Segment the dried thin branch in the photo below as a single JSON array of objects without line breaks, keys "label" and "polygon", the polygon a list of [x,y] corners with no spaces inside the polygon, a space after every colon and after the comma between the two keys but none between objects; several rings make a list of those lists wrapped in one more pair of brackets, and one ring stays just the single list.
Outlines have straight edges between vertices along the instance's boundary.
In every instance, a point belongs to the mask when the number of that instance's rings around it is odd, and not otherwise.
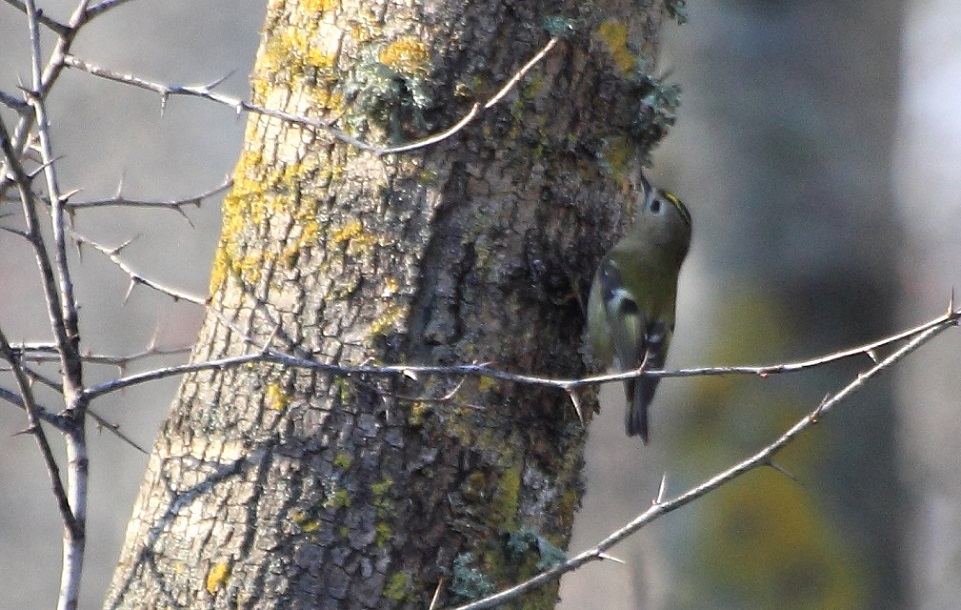
[{"label": "dried thin branch", "polygon": [[128,299],[133,289],[138,285],[144,285],[156,291],[169,296],[176,301],[182,300],[203,306],[207,305],[207,299],[163,284],[137,272],[120,257],[121,251],[132,243],[133,239],[129,240],[118,246],[111,248],[89,239],[75,232],[71,232],[79,247],[88,244],[104,255],[128,275],[130,282],[124,301]]},{"label": "dried thin branch", "polygon": [[[85,414],[93,419],[101,428],[106,430],[136,450],[146,455],[146,449],[121,431],[119,424],[112,423],[88,407]],[[73,419],[53,412],[37,403],[36,410],[38,418],[60,430],[64,430],[73,425]],[[0,399],[13,405],[27,412],[28,407],[20,395],[0,386]],[[27,431],[33,433],[31,426]],[[28,372],[28,378],[33,376]]]},{"label": "dried thin branch", "polygon": [[354,137],[334,126],[332,121],[314,119],[260,106],[244,100],[219,93],[213,90],[223,79],[204,85],[177,85],[160,83],[129,74],[120,73],[94,64],[73,55],[64,56],[64,64],[98,77],[154,92],[160,95],[162,110],[168,97],[180,95],[197,97],[230,107],[237,113],[251,112],[327,132],[337,140],[378,156],[408,152],[432,145],[449,138],[463,129],[477,118],[483,109],[489,109],[502,100],[533,67],[543,59],[558,42],[559,38],[553,37],[492,96],[482,104],[476,102],[463,117],[446,129],[416,141],[392,147],[377,146]]},{"label": "dried thin branch", "polygon": [[[129,354],[110,354],[89,352],[81,353],[80,357],[85,363],[117,367],[122,375],[130,365],[138,361],[154,358],[189,354],[191,346],[172,347],[168,348],[160,347],[153,342],[143,350]],[[21,343],[12,345],[12,347],[22,360],[30,361],[39,363],[52,361],[58,359],[55,345],[50,343]]]},{"label": "dried thin branch", "polygon": [[118,188],[116,193],[112,198],[71,202],[67,204],[70,210],[124,206],[139,208],[157,208],[175,210],[190,222],[184,211],[185,207],[191,206],[198,207],[206,200],[221,194],[231,187],[233,183],[232,179],[228,177],[220,185],[198,194],[189,197],[176,199],[142,200],[128,198],[122,194],[122,183]]},{"label": "dried thin branch", "polygon": [[[80,27],[94,17],[87,15],[89,0],[80,0],[64,28],[57,30],[58,40],[45,67],[42,72],[39,85],[34,87],[30,94],[41,99],[45,99],[50,90],[57,81],[65,66],[63,59],[69,52]],[[31,112],[23,112],[14,130],[13,137],[3,136],[10,141],[10,149],[17,152],[12,158],[18,158],[27,146],[36,116]],[[4,200],[7,192],[16,182],[6,175],[0,175],[0,201]],[[18,0],[6,0],[14,6],[22,6],[29,19],[36,21],[43,16],[34,11],[29,11],[29,5]]]},{"label": "dried thin branch", "polygon": [[6,160],[6,168],[18,190],[20,196],[26,228],[22,235],[30,242],[40,273],[41,284],[44,294],[48,318],[57,346],[57,353],[62,367],[66,370],[67,365],[74,366],[79,365],[79,359],[75,360],[69,358],[71,346],[66,324],[61,315],[61,301],[57,286],[56,274],[40,226],[39,206],[31,187],[31,177],[25,172],[16,155],[15,149],[4,124],[0,120],[0,147]]},{"label": "dried thin branch", "polygon": [[558,42],[559,38],[553,37],[489,99],[482,106],[475,103],[471,109],[462,119],[446,130],[437,134],[403,145],[371,151],[378,155],[403,153],[433,145],[447,139],[461,130],[477,118],[481,109],[487,110],[500,102],[533,67],[543,59]]},{"label": "dried thin branch", "polygon": [[443,589],[444,579],[442,576],[438,581],[431,603],[428,610],[435,610],[440,594]]},{"label": "dried thin branch", "polygon": [[111,10],[129,2],[131,0],[104,0],[86,10],[81,25],[90,21],[106,13]]},{"label": "dried thin branch", "polygon": [[[0,328],[0,355],[10,366],[17,385],[20,400],[13,402],[22,406],[27,414],[29,426],[27,430],[36,440],[50,480],[64,526],[73,535],[82,535],[83,525],[77,519],[73,510],[51,447],[41,424],[41,409],[34,397],[29,377],[23,369],[4,332]],[[5,391],[2,396],[9,401],[14,398],[9,391]],[[59,428],[63,429],[65,421],[61,419]]]},{"label": "dried thin branch", "polygon": [[[33,107],[48,195],[50,201],[54,259],[54,269],[56,273],[59,307],[59,311],[50,311],[51,317],[58,317],[54,325],[64,330],[56,334],[63,372],[66,407],[69,411],[77,406],[74,401],[82,386],[82,364],[79,359],[79,323],[72,279],[66,251],[66,225],[64,205],[65,199],[59,187],[46,107],[44,96],[40,95],[43,78],[43,73],[38,16],[39,12],[33,0],[25,0],[32,49],[31,58],[31,71],[33,82],[33,90],[28,92],[28,103]],[[32,197],[25,205],[36,205]],[[54,287],[47,287],[48,292]]]},{"label": "dried thin branch", "polygon": [[87,449],[84,412],[77,408],[73,416],[81,415],[75,421],[75,425],[65,431],[64,435],[67,469],[67,493],[76,523],[76,527],[65,532],[62,542],[63,553],[58,610],[74,609],[78,607],[83,564],[85,554],[87,501],[89,496],[89,457]]},{"label": "dried thin branch", "polygon": [[[88,484],[88,459],[85,432],[84,404],[80,403],[83,364],[79,356],[79,324],[70,267],[66,251],[66,217],[65,204],[69,196],[60,189],[46,105],[47,96],[63,69],[63,57],[69,50],[86,13],[89,0],[79,0],[66,27],[45,21],[34,0],[23,0],[31,49],[30,62],[31,85],[22,87],[25,99],[32,112],[21,112],[12,137],[0,122],[0,130],[5,170],[0,178],[0,201],[4,200],[11,186],[18,191],[26,227],[21,233],[31,244],[37,263],[49,321],[60,361],[66,421],[61,427],[66,451],[66,484],[62,481],[41,426],[26,372],[4,338],[3,343],[30,421],[30,430],[37,439],[51,478],[64,525],[63,557],[58,608],[77,608],[84,555]],[[23,163],[30,160],[30,147],[38,151],[50,206],[52,250],[48,250],[41,228],[39,199],[32,191],[33,175],[24,170]],[[40,32],[41,25],[54,29],[58,38],[47,64],[43,63]],[[31,134],[34,127],[37,146],[32,145]]]},{"label": "dried thin branch", "polygon": [[247,341],[256,346],[257,351],[242,355],[169,367],[134,374],[85,388],[84,399],[89,400],[142,383],[190,373],[211,370],[224,370],[255,362],[281,364],[289,367],[311,369],[324,373],[338,375],[363,375],[402,376],[416,379],[423,375],[456,375],[485,377],[507,382],[555,388],[567,392],[584,387],[616,382],[644,375],[663,377],[682,377],[745,374],[763,376],[797,372],[863,354],[873,349],[920,335],[932,329],[957,324],[961,314],[961,309],[945,313],[928,322],[871,343],[811,359],[796,362],[759,366],[703,367],[672,371],[652,370],[591,376],[573,379],[555,378],[513,373],[493,368],[487,363],[445,366],[417,365],[369,365],[349,366],[318,362],[288,354],[256,343],[248,337]]},{"label": "dried thin branch", "polygon": [[145,455],[149,455],[148,451],[142,446],[129,437],[120,430],[120,425],[114,423],[108,422],[105,418],[98,414],[88,407],[85,414],[90,417],[103,429],[107,430],[125,443],[141,453]]},{"label": "dried thin branch", "polygon": [[[87,7],[89,0],[80,0],[66,26],[58,30],[58,41],[41,75],[39,86],[35,85],[30,94],[37,97],[45,98],[51,88],[59,77],[65,65],[63,59],[70,49],[81,25],[85,22]],[[24,113],[17,125],[13,135],[11,148],[19,152],[23,151],[34,123],[34,113]],[[5,0],[15,6],[22,6],[24,12],[28,14],[28,19],[38,20],[37,11],[29,11],[29,4],[19,2],[19,0]],[[0,177],[0,197],[4,194],[11,184],[6,177]]]},{"label": "dried thin branch", "polygon": [[[69,425],[67,418],[61,415],[57,414],[35,402],[35,411],[38,418],[51,425],[59,429]],[[0,387],[0,400],[7,402],[22,410],[27,411],[28,407],[21,395],[6,388]],[[13,369],[4,369],[12,372]]]},{"label": "dried thin branch", "polygon": [[636,516],[631,522],[612,533],[593,547],[524,582],[474,602],[458,606],[455,610],[480,610],[500,606],[561,577],[587,563],[603,559],[605,551],[663,515],[678,509],[750,471],[771,464],[773,456],[790,443],[815,422],[817,416],[822,416],[851,396],[874,377],[895,364],[947,329],[957,325],[958,315],[953,313],[934,325],[913,336],[911,340],[852,381],[809,414],[801,419],[774,441],[753,455],[670,500],[662,500],[662,490],[658,494],[659,498],[650,508]]},{"label": "dried thin branch", "polygon": [[[69,27],[52,18],[42,13],[36,16],[38,22],[60,36],[66,35],[68,29]],[[3,0],[7,3],[26,15],[28,14],[27,5],[19,0]]]},{"label": "dried thin branch", "polygon": [[20,113],[27,111],[29,107],[27,103],[20,99],[0,90],[0,103]]},{"label": "dried thin branch", "polygon": [[63,397],[63,388],[62,384],[45,375],[44,375],[28,366],[21,360],[21,366],[30,379],[31,383],[38,383],[52,390]]}]

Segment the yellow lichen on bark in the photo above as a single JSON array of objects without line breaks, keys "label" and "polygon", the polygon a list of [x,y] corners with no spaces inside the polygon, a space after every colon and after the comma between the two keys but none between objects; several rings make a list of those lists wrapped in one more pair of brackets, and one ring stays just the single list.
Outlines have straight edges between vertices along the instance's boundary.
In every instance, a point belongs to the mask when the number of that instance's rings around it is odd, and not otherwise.
[{"label": "yellow lichen on bark", "polygon": [[617,67],[625,75],[631,75],[637,68],[638,56],[628,48],[628,32],[627,25],[613,21],[605,21],[596,30],[597,37],[603,42],[607,51]]},{"label": "yellow lichen on bark", "polygon": [[225,583],[229,575],[230,569],[229,565],[225,562],[221,562],[213,565],[207,574],[205,582],[205,587],[208,592],[212,594],[218,591]]},{"label": "yellow lichen on bark", "polygon": [[374,321],[369,328],[369,334],[371,338],[381,335],[396,325],[403,320],[406,309],[397,305],[391,304],[386,309],[381,316]]},{"label": "yellow lichen on bark", "polygon": [[422,78],[427,76],[430,70],[430,51],[428,46],[418,39],[407,37],[389,43],[379,54],[379,61],[399,73],[409,76]]},{"label": "yellow lichen on bark", "polygon": [[341,4],[340,0],[301,0],[301,6],[306,12],[320,14],[339,8]]},{"label": "yellow lichen on bark", "polygon": [[268,385],[265,394],[268,408],[275,410],[282,410],[286,408],[290,401],[290,397],[280,384],[275,382]]}]

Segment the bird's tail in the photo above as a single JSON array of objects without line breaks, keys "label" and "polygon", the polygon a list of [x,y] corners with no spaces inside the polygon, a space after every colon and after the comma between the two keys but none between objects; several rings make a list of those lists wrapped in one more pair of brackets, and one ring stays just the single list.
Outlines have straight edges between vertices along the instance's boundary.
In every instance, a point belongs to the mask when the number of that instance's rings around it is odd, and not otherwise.
[{"label": "bird's tail", "polygon": [[626,431],[629,436],[640,436],[644,444],[648,442],[649,425],[648,416],[648,407],[652,400],[660,378],[641,377],[637,379],[624,382],[628,401],[625,420]]}]

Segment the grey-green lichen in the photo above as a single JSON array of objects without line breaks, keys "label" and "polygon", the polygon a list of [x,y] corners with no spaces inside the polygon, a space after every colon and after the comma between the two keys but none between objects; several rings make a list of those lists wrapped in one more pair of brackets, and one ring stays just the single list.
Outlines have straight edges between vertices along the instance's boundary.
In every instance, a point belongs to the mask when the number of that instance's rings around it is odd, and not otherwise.
[{"label": "grey-green lichen", "polygon": [[688,22],[688,16],[686,10],[686,0],[665,0],[665,9],[670,17],[673,18],[680,26]]},{"label": "grey-green lichen", "polygon": [[405,138],[408,132],[422,132],[428,129],[422,112],[433,103],[432,82],[429,77],[431,66],[430,48],[421,40],[410,37],[405,37],[383,45],[371,45],[361,51],[361,58],[354,70],[343,79],[343,91],[345,98],[351,102],[349,112],[345,117],[345,122],[358,129],[371,120],[387,131],[391,139],[396,141]]},{"label": "grey-green lichen", "polygon": [[507,546],[509,557],[515,561],[523,561],[528,553],[535,551],[539,559],[534,567],[538,571],[547,570],[566,560],[567,556],[564,551],[539,534],[534,529],[525,526],[508,534]]},{"label": "grey-green lichen", "polygon": [[477,558],[470,552],[460,554],[454,559],[452,579],[450,589],[452,593],[466,600],[478,599],[491,593],[496,589],[493,583],[477,566]]},{"label": "grey-green lichen", "polygon": [[347,507],[349,507],[352,503],[349,492],[345,489],[341,488],[330,493],[324,502],[324,506],[327,508],[336,509]]},{"label": "grey-green lichen", "polygon": [[638,61],[633,81],[637,83],[639,98],[637,112],[630,127],[630,133],[637,140],[643,142],[658,142],[676,121],[681,92],[679,84],[670,84],[652,74],[653,64],[650,60]]},{"label": "grey-green lichen", "polygon": [[390,496],[394,483],[393,479],[387,478],[371,485],[370,489],[372,497],[371,503],[375,509],[375,513],[378,520],[375,526],[375,544],[379,547],[384,547],[390,542],[394,535],[393,530],[388,521],[393,517],[394,506]]},{"label": "grey-green lichen", "polygon": [[348,453],[342,452],[336,455],[332,461],[332,464],[336,467],[345,470],[349,468],[352,462],[351,456]]},{"label": "grey-green lichen", "polygon": [[575,21],[569,18],[558,15],[546,17],[543,21],[543,27],[552,37],[565,38],[572,36],[575,31]]}]

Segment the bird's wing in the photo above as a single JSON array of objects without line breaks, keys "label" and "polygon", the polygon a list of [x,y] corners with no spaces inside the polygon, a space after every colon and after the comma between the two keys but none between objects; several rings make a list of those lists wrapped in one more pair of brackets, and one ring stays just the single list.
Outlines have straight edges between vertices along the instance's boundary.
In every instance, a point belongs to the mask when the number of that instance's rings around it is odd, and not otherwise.
[{"label": "bird's wing", "polygon": [[618,366],[622,370],[628,370],[639,367],[645,355],[645,330],[647,322],[637,303],[625,287],[619,270],[612,260],[608,260],[602,265],[600,281],[603,300],[611,333],[611,337]]},{"label": "bird's wing", "polygon": [[[620,273],[613,261],[606,261],[601,271],[601,288],[618,368],[622,370],[632,370],[644,365],[645,369],[663,369],[672,330],[671,325],[661,320],[648,320],[634,299],[624,286]],[[626,398],[630,406],[627,412],[626,426],[629,435],[639,435],[646,442],[648,435],[647,407],[652,400],[659,383],[659,378],[641,377],[625,382]]]}]

